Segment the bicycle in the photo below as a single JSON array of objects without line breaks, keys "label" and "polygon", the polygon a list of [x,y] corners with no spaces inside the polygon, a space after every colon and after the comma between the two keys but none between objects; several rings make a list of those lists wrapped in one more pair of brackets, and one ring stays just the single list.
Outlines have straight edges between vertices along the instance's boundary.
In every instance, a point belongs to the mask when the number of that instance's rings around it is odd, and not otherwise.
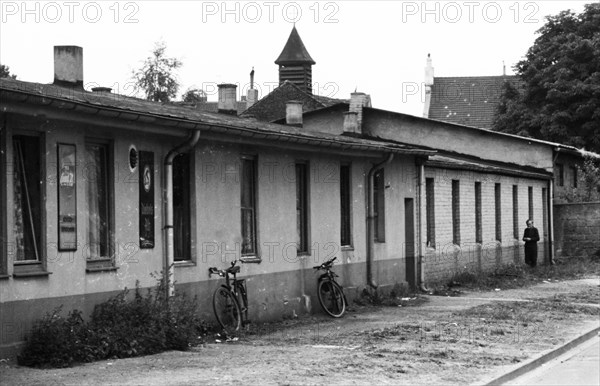
[{"label": "bicycle", "polygon": [[236,265],[239,260],[235,260],[231,263],[231,267],[221,270],[215,267],[209,267],[209,277],[215,274],[225,278],[225,284],[220,285],[213,294],[213,308],[216,319],[226,334],[230,334],[239,331],[240,327],[248,324],[248,302],[246,288],[244,279],[237,279],[236,275],[240,272],[240,266]]},{"label": "bicycle", "polygon": [[318,280],[318,286],[317,293],[319,302],[326,313],[333,317],[338,318],[345,314],[347,302],[342,287],[336,282],[335,277],[339,277],[331,269],[334,261],[338,257],[334,257],[318,266],[312,267],[317,271],[323,270],[326,273],[321,274]]}]

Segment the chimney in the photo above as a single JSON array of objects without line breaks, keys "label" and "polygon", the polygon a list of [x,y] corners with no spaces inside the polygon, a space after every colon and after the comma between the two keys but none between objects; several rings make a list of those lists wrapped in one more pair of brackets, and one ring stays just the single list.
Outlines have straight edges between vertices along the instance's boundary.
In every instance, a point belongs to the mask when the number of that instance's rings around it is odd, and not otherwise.
[{"label": "chimney", "polygon": [[360,134],[360,131],[358,125],[358,113],[354,111],[347,111],[349,112],[344,112],[343,131],[343,133],[348,134]]},{"label": "chimney", "polygon": [[54,46],[54,84],[67,87],[75,87],[83,89],[83,51],[82,47],[74,46]]},{"label": "chimney", "polygon": [[220,113],[232,115],[237,115],[237,104],[236,95],[237,85],[233,84],[218,84],[218,112]]},{"label": "chimney", "polygon": [[432,60],[430,54],[428,54],[427,59],[425,70],[425,78],[424,82],[425,92],[425,99],[423,115],[424,119],[429,117],[429,112],[431,101],[431,97],[432,87],[434,83],[434,69],[432,65]]},{"label": "chimney", "polygon": [[303,102],[291,100],[286,103],[286,124],[291,126],[302,127],[303,123]]},{"label": "chimney", "polygon": [[247,92],[247,95],[246,102],[247,100],[246,109],[249,108],[257,102],[258,98],[258,92],[259,91],[254,88],[254,66],[250,74],[250,87]]},{"label": "chimney", "polygon": [[363,107],[371,107],[371,101],[370,96],[362,92],[353,92],[351,94],[350,107],[348,111],[357,113],[357,132],[362,132],[362,127]]}]

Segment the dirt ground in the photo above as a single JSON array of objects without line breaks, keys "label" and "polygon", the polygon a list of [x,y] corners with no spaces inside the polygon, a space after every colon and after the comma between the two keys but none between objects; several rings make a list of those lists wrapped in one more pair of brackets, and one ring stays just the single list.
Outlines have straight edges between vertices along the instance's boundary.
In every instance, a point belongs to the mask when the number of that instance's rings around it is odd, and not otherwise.
[{"label": "dirt ground", "polygon": [[3,385],[27,384],[60,385],[94,385],[117,384],[121,385],[208,384],[220,385],[239,384],[275,384],[279,385],[320,384],[358,385],[367,384],[447,384],[482,383],[500,375],[535,355],[552,349],[586,331],[599,325],[600,277],[568,281],[545,281],[531,288],[485,292],[467,292],[458,297],[425,296],[413,306],[391,307],[353,306],[342,319],[333,319],[319,314],[267,325],[253,326],[235,341],[217,343],[215,335],[205,344],[186,352],[168,352],[152,356],[104,361],[63,369],[35,369],[20,367],[5,362],[0,365],[0,380]]}]

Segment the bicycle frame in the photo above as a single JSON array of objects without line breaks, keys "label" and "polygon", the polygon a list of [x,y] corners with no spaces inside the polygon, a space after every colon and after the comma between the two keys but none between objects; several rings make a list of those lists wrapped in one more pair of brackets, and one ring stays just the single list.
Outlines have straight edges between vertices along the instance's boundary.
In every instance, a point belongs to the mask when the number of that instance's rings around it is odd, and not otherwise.
[{"label": "bicycle frame", "polygon": [[220,270],[215,267],[209,268],[209,277],[213,274],[217,274],[225,279],[225,284],[220,285],[233,293],[238,301],[242,314],[242,324],[244,325],[248,324],[247,312],[248,310],[248,301],[245,280],[243,279],[237,279],[237,275],[240,271],[240,267],[236,265],[239,260],[234,260],[229,268]]}]

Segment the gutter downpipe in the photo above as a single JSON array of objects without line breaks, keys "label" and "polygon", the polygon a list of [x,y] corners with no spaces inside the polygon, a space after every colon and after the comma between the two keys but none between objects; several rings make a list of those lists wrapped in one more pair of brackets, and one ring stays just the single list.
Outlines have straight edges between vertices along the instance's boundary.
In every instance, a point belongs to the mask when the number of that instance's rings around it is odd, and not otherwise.
[{"label": "gutter downpipe", "polygon": [[425,189],[425,160],[421,160],[418,164],[418,178],[419,180],[417,193],[418,195],[418,227],[417,231],[418,239],[418,258],[419,274],[418,281],[419,279],[418,287],[421,291],[425,292],[429,292],[429,290],[425,284],[425,272],[423,260],[423,243],[422,239],[423,237],[422,233],[423,215],[422,205],[423,193]]},{"label": "gutter downpipe", "polygon": [[164,166],[165,182],[165,199],[166,203],[165,216],[165,224],[164,226],[166,242],[165,267],[166,274],[165,277],[165,286],[167,293],[167,297],[172,297],[174,294],[174,245],[173,214],[173,161],[176,156],[181,153],[186,152],[193,148],[197,143],[200,137],[200,130],[196,128],[187,140],[169,151],[165,158]]},{"label": "gutter downpipe", "polygon": [[552,177],[548,183],[548,194],[547,201],[549,218],[548,219],[548,225],[549,247],[548,245],[549,252],[548,256],[549,260],[548,262],[551,266],[555,264],[554,257],[554,217],[553,208],[554,186],[554,166],[559,154],[561,149],[558,147],[554,148],[555,154],[553,158],[552,167]]},{"label": "gutter downpipe", "polygon": [[387,159],[373,166],[368,173],[367,202],[367,248],[366,261],[367,281],[367,285],[374,289],[377,289],[378,285],[374,282],[372,274],[372,263],[374,251],[374,194],[373,190],[374,178],[375,173],[391,162],[394,158],[394,154],[390,153]]}]

